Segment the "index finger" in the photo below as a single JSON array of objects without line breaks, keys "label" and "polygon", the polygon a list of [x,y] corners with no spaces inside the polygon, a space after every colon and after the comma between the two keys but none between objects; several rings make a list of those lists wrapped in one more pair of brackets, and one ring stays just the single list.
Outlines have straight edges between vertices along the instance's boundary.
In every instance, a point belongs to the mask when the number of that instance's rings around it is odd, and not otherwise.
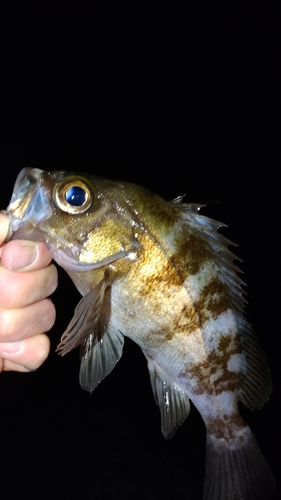
[{"label": "index finger", "polygon": [[0,244],[2,244],[6,238],[8,234],[9,224],[9,218],[3,214],[1,212],[0,215]]}]

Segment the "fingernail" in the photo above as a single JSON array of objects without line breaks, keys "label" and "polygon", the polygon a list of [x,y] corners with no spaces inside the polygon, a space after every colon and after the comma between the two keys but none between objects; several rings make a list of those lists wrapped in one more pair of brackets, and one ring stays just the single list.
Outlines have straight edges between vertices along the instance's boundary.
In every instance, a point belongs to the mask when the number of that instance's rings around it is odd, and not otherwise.
[{"label": "fingernail", "polygon": [[32,242],[24,242],[20,248],[14,253],[13,258],[13,270],[24,270],[31,266],[37,260],[38,254],[38,246],[36,243]]},{"label": "fingernail", "polygon": [[0,343],[0,352],[4,355],[16,354],[17,353],[21,351],[23,346],[23,342],[21,341],[16,341],[18,342],[4,343]]}]

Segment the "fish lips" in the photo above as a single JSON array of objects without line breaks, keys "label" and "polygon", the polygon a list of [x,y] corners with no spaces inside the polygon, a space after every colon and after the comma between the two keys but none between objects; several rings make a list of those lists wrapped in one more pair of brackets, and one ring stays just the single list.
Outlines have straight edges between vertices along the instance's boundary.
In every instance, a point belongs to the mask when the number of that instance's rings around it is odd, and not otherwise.
[{"label": "fish lips", "polygon": [[26,233],[26,226],[30,226],[34,228],[42,221],[49,217],[52,213],[52,208],[50,204],[49,197],[47,189],[44,189],[43,180],[44,174],[46,173],[39,169],[26,167],[21,171],[16,180],[11,199],[6,211],[2,212],[9,216],[10,224],[9,232],[6,241],[9,241],[16,232],[19,234],[21,228],[25,227],[25,235]]}]

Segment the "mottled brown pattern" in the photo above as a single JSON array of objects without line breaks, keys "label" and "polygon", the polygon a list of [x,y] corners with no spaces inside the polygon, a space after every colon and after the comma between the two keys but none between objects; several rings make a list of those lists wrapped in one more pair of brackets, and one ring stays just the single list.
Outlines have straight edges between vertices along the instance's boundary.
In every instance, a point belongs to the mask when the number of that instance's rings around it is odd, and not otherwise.
[{"label": "mottled brown pattern", "polygon": [[227,350],[230,346],[233,340],[232,337],[228,336],[222,336],[219,341],[218,346],[218,350],[222,353],[227,351]]},{"label": "mottled brown pattern", "polygon": [[199,325],[199,312],[195,306],[191,305],[185,304],[182,308],[180,313],[174,317],[173,323],[172,327],[175,333],[179,333],[188,334],[193,332],[197,330]]},{"label": "mottled brown pattern", "polygon": [[145,236],[140,238],[140,242],[145,248],[145,252],[142,253],[137,264],[137,269],[146,270],[142,273],[136,272],[135,280],[139,288],[139,293],[141,297],[149,296],[151,299],[160,287],[161,292],[168,295],[172,286],[180,287],[183,285],[183,281],[171,264],[163,255],[161,251],[149,237]]},{"label": "mottled brown pattern", "polygon": [[[233,439],[237,440],[238,435],[238,431],[245,428],[245,425],[242,418],[237,411],[235,414],[234,412],[230,415],[220,415],[220,417],[211,419],[212,418],[206,419],[206,424],[208,428],[208,432],[215,436],[219,439],[224,439],[228,440]],[[241,441],[243,438],[241,435]]]},{"label": "mottled brown pattern", "polygon": [[175,221],[175,213],[167,203],[161,198],[157,195],[148,191],[143,188],[137,188],[142,190],[139,192],[140,198],[138,201],[140,204],[140,206],[136,205],[143,211],[144,209],[147,216],[147,220],[146,220],[148,228],[154,232],[155,227],[163,231],[169,230],[174,225]]},{"label": "mottled brown pattern", "polygon": [[126,207],[126,211],[130,214],[132,220],[141,228],[149,233],[151,237],[164,242],[167,235],[174,225],[176,218],[174,211],[167,202],[157,195],[139,186],[132,184],[124,183],[126,190],[118,191],[115,196],[116,199],[123,198],[123,199],[120,205]]},{"label": "mottled brown pattern", "polygon": [[[238,386],[239,374],[228,370],[227,364],[231,356],[242,353],[242,349],[239,343],[230,335],[226,335],[220,339],[218,350],[212,350],[210,353],[206,354],[206,360],[192,367],[188,367],[187,370],[179,375],[183,377],[192,378],[196,383],[195,394],[220,394],[224,391],[235,391]],[[214,377],[218,374],[218,377]]]},{"label": "mottled brown pattern", "polygon": [[[196,312],[192,306],[184,305],[180,314],[173,316],[173,322],[165,326],[163,321],[163,325],[156,330],[149,331],[143,335],[143,340],[149,344],[154,344],[161,345],[168,341],[171,341],[176,335],[180,334],[185,335],[192,334],[198,327],[198,316]],[[157,303],[157,308],[153,310],[161,313],[159,314],[163,313],[163,307]]]},{"label": "mottled brown pattern", "polygon": [[[199,300],[195,301],[190,305],[184,305],[179,315],[174,318],[174,330],[180,332],[186,333],[193,332],[197,327],[202,327],[209,318],[216,319],[222,313],[230,308],[230,304],[225,292],[224,286],[219,280],[214,278],[210,283],[205,286],[201,292]],[[217,297],[213,297],[215,293]]]},{"label": "mottled brown pattern", "polygon": [[217,279],[215,278],[203,288],[201,292],[200,297],[197,301],[194,301],[194,308],[198,315],[200,323],[200,326],[204,324],[206,320],[210,318],[215,319],[222,313],[229,309],[230,305],[229,301],[226,295],[225,290],[223,284]]},{"label": "mottled brown pattern", "polygon": [[156,273],[150,274],[152,275],[145,276],[139,280],[140,287],[139,288],[139,293],[141,297],[145,297],[149,296],[151,297],[160,286],[162,292],[168,291],[171,286],[181,286],[182,284],[180,278],[176,275],[174,271],[167,262],[166,265],[161,268],[161,274]]},{"label": "mottled brown pattern", "polygon": [[213,319],[216,319],[219,315],[225,311],[230,307],[230,303],[228,299],[225,287],[219,279],[213,278],[203,289],[201,293],[201,300],[205,299],[206,303],[206,308],[210,313]]},{"label": "mottled brown pattern", "polygon": [[148,332],[146,336],[144,338],[150,343],[160,343],[162,344],[173,339],[174,335],[174,333],[171,329],[163,327],[158,330],[150,332]]},{"label": "mottled brown pattern", "polygon": [[178,237],[175,237],[175,245],[178,251],[173,255],[171,257],[171,261],[176,269],[185,269],[185,276],[197,274],[200,269],[205,261],[209,259],[209,255],[203,242],[196,236],[192,234],[186,232],[183,234],[180,233]]}]

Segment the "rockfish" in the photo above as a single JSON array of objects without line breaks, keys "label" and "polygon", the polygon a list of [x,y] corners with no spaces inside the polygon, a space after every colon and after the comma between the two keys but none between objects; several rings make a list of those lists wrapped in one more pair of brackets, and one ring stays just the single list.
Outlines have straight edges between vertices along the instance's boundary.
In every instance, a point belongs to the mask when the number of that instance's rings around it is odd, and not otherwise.
[{"label": "rockfish", "polygon": [[227,247],[232,243],[216,231],[222,224],[199,214],[200,205],[184,203],[181,196],[169,202],[137,185],[85,175],[60,171],[48,172],[37,169],[27,168],[22,170],[16,181],[11,200],[6,212],[10,219],[10,238],[43,241],[49,249],[54,260],[67,271],[82,296],[68,327],[62,336],[57,350],[62,356],[80,344],[81,367],[80,382],[82,387],[91,392],[111,371],[121,356],[125,335],[137,343],[146,357],[154,396],[160,409],[162,431],[166,439],[171,437],[190,412],[190,399],[201,414],[207,430],[204,500],[260,500],[270,498],[274,487],[274,479],[251,431],[239,414],[238,400],[251,409],[261,408],[266,402],[271,392],[271,377],[264,354],[250,326],[244,318],[242,281],[237,275],[238,268],[233,262],[235,256]]}]

